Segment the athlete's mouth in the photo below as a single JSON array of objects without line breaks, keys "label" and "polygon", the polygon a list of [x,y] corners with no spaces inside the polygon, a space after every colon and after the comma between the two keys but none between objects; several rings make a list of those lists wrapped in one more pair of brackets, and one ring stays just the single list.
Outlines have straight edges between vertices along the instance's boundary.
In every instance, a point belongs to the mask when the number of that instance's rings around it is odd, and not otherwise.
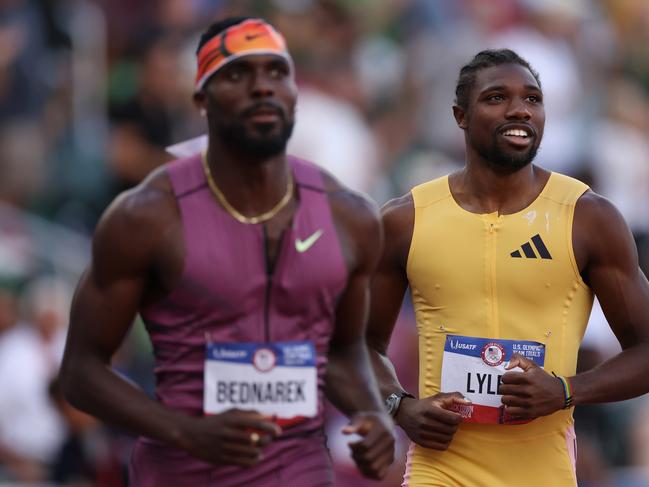
[{"label": "athlete's mouth", "polygon": [[263,124],[273,124],[284,119],[284,113],[281,108],[270,104],[265,103],[262,105],[257,105],[247,109],[244,113],[244,117],[250,120],[254,123]]},{"label": "athlete's mouth", "polygon": [[524,130],[518,129],[510,129],[503,132],[504,137],[505,136],[513,136],[526,138],[530,135]]},{"label": "athlete's mouth", "polygon": [[529,126],[520,124],[512,125],[514,124],[509,124],[497,132],[502,136],[510,143],[517,146],[526,146],[530,144],[536,135],[534,129]]}]

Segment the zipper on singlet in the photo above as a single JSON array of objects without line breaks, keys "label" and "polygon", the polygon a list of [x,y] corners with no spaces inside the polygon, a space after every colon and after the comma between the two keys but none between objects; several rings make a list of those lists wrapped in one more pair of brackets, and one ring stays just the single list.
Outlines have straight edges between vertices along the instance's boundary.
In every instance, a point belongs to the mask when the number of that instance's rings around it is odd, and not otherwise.
[{"label": "zipper on singlet", "polygon": [[488,292],[490,304],[488,312],[488,316],[490,332],[494,337],[499,337],[500,330],[498,312],[497,289],[497,279],[496,275],[497,271],[496,262],[497,230],[495,222],[491,221],[488,224],[488,250],[487,267],[486,271],[488,276]]},{"label": "zipper on singlet", "polygon": [[270,322],[270,305],[272,286],[274,276],[274,272],[281,254],[285,229],[280,234],[276,255],[273,264],[269,258],[268,246],[269,240],[266,225],[263,225],[264,256],[266,275],[266,282],[264,298],[264,339],[266,343],[270,343],[271,339]]}]

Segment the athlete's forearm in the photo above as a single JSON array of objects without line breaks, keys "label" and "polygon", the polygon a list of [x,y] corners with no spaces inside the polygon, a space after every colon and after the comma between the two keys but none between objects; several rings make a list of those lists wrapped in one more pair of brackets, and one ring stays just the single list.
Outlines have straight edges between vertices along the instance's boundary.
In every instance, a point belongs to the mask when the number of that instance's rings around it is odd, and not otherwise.
[{"label": "athlete's forearm", "polygon": [[331,347],[328,358],[329,359],[325,381],[325,392],[327,397],[340,411],[349,416],[361,411],[371,411],[384,412],[384,405],[379,393],[374,375],[371,366],[364,341],[360,340],[351,344],[337,344]]},{"label": "athlete's forearm", "polygon": [[399,380],[394,366],[390,359],[385,355],[379,352],[370,346],[368,348],[370,358],[377,381],[380,393],[383,399],[387,398],[390,394],[400,392],[405,390]]},{"label": "athlete's forearm", "polygon": [[636,397],[649,392],[649,362],[646,358],[649,354],[649,343],[640,343],[627,348],[617,355],[601,364],[593,369],[569,378],[575,404],[584,404],[620,401]]},{"label": "athlete's forearm", "polygon": [[144,393],[139,387],[116,373],[110,366],[95,358],[74,359],[67,357],[61,368],[61,382],[66,399],[74,406],[94,416],[107,423],[134,434],[160,440],[170,445],[179,446],[183,441],[182,422],[190,418],[180,413],[167,408]]}]

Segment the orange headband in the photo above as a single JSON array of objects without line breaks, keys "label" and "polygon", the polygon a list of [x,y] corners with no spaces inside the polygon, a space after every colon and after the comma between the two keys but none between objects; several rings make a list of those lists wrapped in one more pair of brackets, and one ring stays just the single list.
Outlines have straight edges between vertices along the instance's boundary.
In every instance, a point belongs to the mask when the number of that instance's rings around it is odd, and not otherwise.
[{"label": "orange headband", "polygon": [[267,23],[259,19],[249,19],[227,29],[203,45],[197,55],[198,59],[198,67],[195,87],[197,92],[202,89],[208,79],[220,68],[234,60],[247,55],[258,54],[273,54],[281,56],[292,63],[283,36]]}]

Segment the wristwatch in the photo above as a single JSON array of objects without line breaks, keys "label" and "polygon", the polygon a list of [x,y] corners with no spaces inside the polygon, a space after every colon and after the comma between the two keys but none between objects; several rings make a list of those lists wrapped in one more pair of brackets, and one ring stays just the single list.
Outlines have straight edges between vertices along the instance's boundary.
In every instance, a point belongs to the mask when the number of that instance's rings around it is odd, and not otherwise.
[{"label": "wristwatch", "polygon": [[400,391],[389,395],[385,402],[385,404],[387,411],[390,416],[395,417],[397,413],[400,406],[401,402],[404,397],[415,398],[412,394],[404,391]]}]

